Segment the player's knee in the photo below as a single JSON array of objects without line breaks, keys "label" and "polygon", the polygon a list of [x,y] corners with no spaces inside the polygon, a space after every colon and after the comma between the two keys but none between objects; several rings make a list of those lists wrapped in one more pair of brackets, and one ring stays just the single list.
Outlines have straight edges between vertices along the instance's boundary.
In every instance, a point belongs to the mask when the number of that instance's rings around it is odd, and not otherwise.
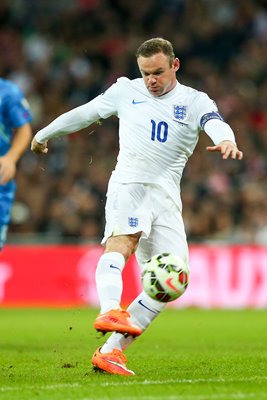
[{"label": "player's knee", "polygon": [[106,252],[117,252],[121,253],[124,257],[126,261],[127,261],[130,256],[135,252],[139,242],[139,240],[141,236],[141,232],[139,233],[138,231],[138,233],[131,235],[125,235],[113,236],[108,239],[106,244],[105,251]]}]

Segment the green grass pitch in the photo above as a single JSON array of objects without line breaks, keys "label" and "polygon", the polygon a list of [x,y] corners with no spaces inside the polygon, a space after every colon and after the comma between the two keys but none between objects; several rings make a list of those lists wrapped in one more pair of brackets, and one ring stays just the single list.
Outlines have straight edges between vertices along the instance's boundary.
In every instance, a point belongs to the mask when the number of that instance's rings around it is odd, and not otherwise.
[{"label": "green grass pitch", "polygon": [[136,340],[126,352],[128,360],[127,366],[137,374],[132,377],[115,376],[102,373],[96,373],[91,369],[90,361],[93,351],[104,342],[104,337],[98,339],[92,325],[98,310],[84,308],[80,309],[0,309],[0,400],[95,400],[99,399],[134,400],[198,400],[267,399],[267,322],[266,311],[247,310],[243,311],[217,310],[180,310],[168,309],[159,316],[144,335]]}]

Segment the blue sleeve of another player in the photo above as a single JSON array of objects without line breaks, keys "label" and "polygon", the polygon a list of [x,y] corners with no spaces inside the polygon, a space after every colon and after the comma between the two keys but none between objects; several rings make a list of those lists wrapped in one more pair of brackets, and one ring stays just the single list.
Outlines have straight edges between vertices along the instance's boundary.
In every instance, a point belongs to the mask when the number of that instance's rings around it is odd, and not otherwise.
[{"label": "blue sleeve of another player", "polygon": [[28,103],[19,89],[14,86],[10,91],[9,95],[6,98],[6,110],[10,123],[13,128],[17,128],[31,121],[32,117]]}]

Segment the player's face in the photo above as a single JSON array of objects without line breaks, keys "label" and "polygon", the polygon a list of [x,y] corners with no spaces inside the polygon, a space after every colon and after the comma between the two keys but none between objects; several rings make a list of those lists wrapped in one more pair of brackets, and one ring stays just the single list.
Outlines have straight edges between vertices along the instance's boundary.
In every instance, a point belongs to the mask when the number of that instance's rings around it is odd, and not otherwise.
[{"label": "player's face", "polygon": [[164,53],[158,53],[150,57],[146,57],[140,56],[137,60],[138,65],[146,86],[148,90],[153,96],[158,97],[167,93],[175,87],[176,83],[176,72],[179,68],[180,64],[177,58],[174,59],[171,66],[170,65],[169,59]]}]

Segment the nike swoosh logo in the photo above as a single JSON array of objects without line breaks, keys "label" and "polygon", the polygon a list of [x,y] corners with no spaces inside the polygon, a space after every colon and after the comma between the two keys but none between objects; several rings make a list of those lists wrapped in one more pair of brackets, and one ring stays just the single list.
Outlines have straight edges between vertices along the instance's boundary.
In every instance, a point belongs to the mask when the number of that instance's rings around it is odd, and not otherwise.
[{"label": "nike swoosh logo", "polygon": [[130,370],[129,370],[123,365],[122,364],[109,359],[105,359],[106,361],[114,365],[119,367],[125,371],[129,372],[133,372]]},{"label": "nike swoosh logo", "polygon": [[120,270],[121,269],[117,267],[112,264],[111,263],[110,268],[111,268]]},{"label": "nike swoosh logo", "polygon": [[138,303],[143,307],[155,314],[158,314],[160,312],[156,312],[151,309],[145,305],[142,301],[143,300],[139,300]]},{"label": "nike swoosh logo", "polygon": [[181,125],[185,126],[189,125],[189,124],[181,122],[177,120],[173,119],[174,122],[176,122]]},{"label": "nike swoosh logo", "polygon": [[166,280],[166,284],[173,290],[178,293],[180,293],[180,292],[172,283],[172,279],[174,278],[169,278]]},{"label": "nike swoosh logo", "polygon": [[146,101],[135,101],[133,98],[132,103],[134,105],[144,103],[146,103]]}]

